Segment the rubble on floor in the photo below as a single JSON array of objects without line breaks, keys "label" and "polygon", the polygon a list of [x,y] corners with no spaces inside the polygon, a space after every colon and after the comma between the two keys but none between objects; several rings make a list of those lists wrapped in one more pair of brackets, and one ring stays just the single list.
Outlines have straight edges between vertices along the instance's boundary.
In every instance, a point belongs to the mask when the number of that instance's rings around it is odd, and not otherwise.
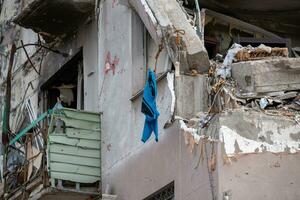
[{"label": "rubble on floor", "polygon": [[300,58],[287,58],[289,51],[285,48],[273,48],[262,45],[256,48],[250,47],[244,47],[234,43],[224,60],[219,54],[217,59],[211,61],[211,66],[208,76],[208,84],[207,88],[209,95],[210,106],[207,112],[202,112],[193,118],[184,120],[180,118],[180,126],[185,138],[186,143],[189,147],[191,152],[195,149],[197,144],[201,148],[203,143],[221,143],[223,146],[223,150],[225,162],[230,161],[229,157],[237,157],[245,154],[269,152],[274,153],[296,153],[300,151],[299,129],[300,127]]}]

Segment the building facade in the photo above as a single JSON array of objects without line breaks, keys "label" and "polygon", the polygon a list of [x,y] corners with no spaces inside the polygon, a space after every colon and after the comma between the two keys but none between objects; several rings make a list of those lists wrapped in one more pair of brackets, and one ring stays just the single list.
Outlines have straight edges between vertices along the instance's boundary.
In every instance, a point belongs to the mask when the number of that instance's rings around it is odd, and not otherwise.
[{"label": "building facade", "polygon": [[[271,104],[271,96],[276,105],[287,106],[298,101],[300,86],[300,60],[296,58],[300,39],[286,29],[281,31],[267,30],[240,20],[209,10],[197,10],[197,6],[176,1],[128,0],[24,0],[18,1],[2,0],[0,20],[1,32],[0,61],[1,65],[0,82],[1,86],[0,97],[2,116],[2,131],[2,179],[6,184],[3,190],[3,199],[49,199],[54,198],[85,199],[91,196],[95,198],[114,198],[122,200],[163,199],[189,200],[208,199],[299,199],[300,162],[298,152],[300,148],[298,107],[289,108],[284,112]],[[249,66],[257,66],[249,75],[239,65],[242,61],[231,66],[232,77],[237,80],[243,95],[242,80],[255,81],[254,96],[245,96],[232,92],[232,85],[228,86],[231,78],[220,76],[217,71],[223,67],[213,67],[218,53],[226,54],[231,45],[236,42],[244,45],[262,43],[269,45],[270,51],[263,49],[262,61],[248,60]],[[148,69],[155,69],[158,93],[156,101],[159,112],[158,125],[159,138],[157,143],[153,134],[145,144],[141,140],[145,119],[141,107]],[[50,173],[55,169],[49,164],[53,159],[48,128],[51,123],[68,135],[68,128],[79,128],[69,140],[63,139],[53,142],[63,146],[60,151],[67,152],[67,145],[78,148],[68,154],[73,156],[70,161],[64,160],[61,152],[55,162],[68,164],[61,179],[53,180]],[[76,121],[69,126],[67,121],[51,121],[53,114],[48,112],[59,105],[82,113],[72,115]],[[99,161],[99,178],[94,181],[70,178],[66,175],[93,175],[89,158]],[[87,121],[93,121],[87,113],[101,114],[101,124],[94,129]],[[278,77],[260,94],[256,94],[258,87],[273,77]],[[101,130],[100,147],[92,147],[97,138],[88,134]],[[263,107],[255,107],[266,97],[270,112]],[[28,130],[15,143],[11,143],[24,129]],[[205,5],[218,11],[219,7],[211,6],[211,1],[205,1]],[[274,54],[272,47],[285,48]],[[269,62],[275,55],[278,60]],[[256,79],[258,74],[267,74]],[[10,119],[7,124],[6,112]],[[45,113],[45,118],[37,121]],[[87,148],[93,149],[85,154]],[[82,134],[90,135],[86,139]],[[5,142],[6,134],[9,139]]]}]

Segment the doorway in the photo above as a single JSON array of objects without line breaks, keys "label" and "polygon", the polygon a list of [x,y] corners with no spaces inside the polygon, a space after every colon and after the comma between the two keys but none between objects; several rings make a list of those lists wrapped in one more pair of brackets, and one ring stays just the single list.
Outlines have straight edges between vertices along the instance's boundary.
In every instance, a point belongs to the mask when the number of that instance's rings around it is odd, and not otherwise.
[{"label": "doorway", "polygon": [[83,61],[82,50],[76,54],[73,58],[60,68],[53,76],[49,78],[46,82],[41,88],[44,94],[44,105],[46,110],[50,109],[54,107],[59,103],[64,107],[69,108],[83,110],[84,108],[83,88],[84,84],[83,77]]}]

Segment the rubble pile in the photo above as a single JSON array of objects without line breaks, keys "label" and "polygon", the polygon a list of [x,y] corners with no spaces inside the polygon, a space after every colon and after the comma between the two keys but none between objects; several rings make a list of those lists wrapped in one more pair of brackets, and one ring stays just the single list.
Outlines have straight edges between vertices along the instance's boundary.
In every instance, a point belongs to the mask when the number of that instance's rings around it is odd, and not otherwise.
[{"label": "rubble pile", "polygon": [[288,57],[288,48],[272,48],[261,44],[261,45],[257,47],[253,47],[250,45],[246,47],[245,47],[239,51],[237,53],[235,57],[237,61],[241,61],[258,60],[270,57]]},{"label": "rubble pile", "polygon": [[[211,88],[209,92],[212,96],[219,94],[218,108],[214,110],[220,112],[226,109],[231,109],[243,107],[246,110],[251,109],[267,113],[268,114],[276,113],[280,115],[291,117],[295,117],[299,115],[300,107],[300,91],[296,86],[291,88],[292,83],[289,84],[289,80],[282,80],[288,83],[282,88],[265,87],[265,85],[260,86],[258,84],[251,89],[250,86],[256,77],[254,75],[259,75],[261,78],[261,83],[265,77],[265,79],[274,76],[267,73],[274,72],[276,67],[276,73],[290,73],[287,68],[291,68],[293,72],[297,74],[299,71],[298,60],[294,58],[292,62],[288,57],[288,48],[273,48],[263,45],[261,45],[256,48],[250,46],[242,47],[240,45],[234,44],[221,64],[218,60],[211,62],[210,79]],[[257,68],[266,66],[269,65],[271,69],[257,69]],[[254,70],[251,69],[252,66],[256,66],[257,74],[254,74]],[[243,61],[252,59],[259,60],[261,61],[255,61],[241,62]],[[244,79],[245,84],[238,79]],[[238,63],[242,62],[238,66],[234,63]],[[237,69],[241,66],[244,66],[244,68]],[[285,79],[288,77],[281,76]],[[227,60],[229,56],[230,61]],[[292,63],[294,60],[296,64]],[[259,64],[266,62],[266,64]],[[215,107],[217,105],[211,105]],[[249,72],[244,72],[248,70]],[[273,80],[274,82],[278,80]]]},{"label": "rubble pile", "polygon": [[[216,116],[222,113],[231,112],[235,109],[243,112],[260,113],[264,115],[274,116],[294,121],[296,124],[300,124],[300,90],[298,85],[292,86],[296,83],[293,78],[300,74],[298,59],[294,58],[285,58],[289,55],[287,48],[272,48],[264,45],[254,48],[250,46],[244,47],[238,44],[233,44],[225,58],[218,54],[215,59],[211,60],[211,65],[208,74],[208,82],[207,89],[209,96],[210,107],[206,113],[198,113],[195,118],[186,120],[181,119],[180,125],[184,134],[185,140],[191,152],[195,149],[195,145],[208,142],[213,143],[221,140],[215,131],[207,130],[214,128],[209,126]],[[259,82],[263,80],[264,76],[276,78],[276,72],[283,79],[282,81],[272,80],[273,82],[278,84],[287,83],[287,85],[282,85],[278,87],[270,85],[262,89],[258,87],[249,88],[250,83],[256,76],[260,76]],[[290,78],[284,73],[289,73],[290,68],[294,76]],[[252,66],[257,66],[257,69],[251,71]],[[244,85],[240,79],[249,83]],[[248,75],[246,72],[247,70],[251,72]],[[252,72],[257,70],[257,74]],[[268,72],[273,75],[268,76]],[[271,71],[275,69],[275,72]]]}]

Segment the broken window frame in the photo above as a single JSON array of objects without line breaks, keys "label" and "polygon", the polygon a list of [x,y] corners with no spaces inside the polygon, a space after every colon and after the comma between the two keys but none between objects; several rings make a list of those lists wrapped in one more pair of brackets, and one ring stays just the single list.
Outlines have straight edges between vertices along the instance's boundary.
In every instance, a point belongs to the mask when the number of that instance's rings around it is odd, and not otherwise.
[{"label": "broken window frame", "polygon": [[51,76],[48,79],[41,87],[42,95],[43,99],[42,97],[43,112],[46,112],[51,106],[49,100],[49,87],[53,84],[58,75],[65,72],[63,71],[68,71],[65,69],[71,69],[77,65],[77,72],[76,90],[77,92],[75,96],[74,94],[74,100],[76,97],[76,108],[73,109],[84,110],[84,87],[83,60],[83,51],[81,47],[80,50],[68,61],[63,65]]},{"label": "broken window frame", "polygon": [[[157,52],[159,48],[143,23],[142,22],[143,30],[143,42],[142,40],[143,48],[143,68],[142,73],[134,73],[138,70],[137,68],[141,66],[134,66],[132,76],[133,74],[133,84],[137,84],[135,80],[138,78],[143,77],[143,84],[136,86],[132,86],[132,89],[133,93],[131,98],[130,99],[132,102],[142,95],[144,90],[144,86],[146,82],[147,70],[148,69],[154,69],[155,61],[155,57]],[[167,77],[167,73],[172,67],[172,63],[167,53],[168,52],[162,53],[162,51],[157,59],[158,61],[160,60],[163,65],[162,65],[158,62],[157,61],[156,78],[157,82],[161,81]],[[140,44],[139,42],[137,43],[133,43],[133,45]],[[135,88],[139,88],[138,90]]]}]

